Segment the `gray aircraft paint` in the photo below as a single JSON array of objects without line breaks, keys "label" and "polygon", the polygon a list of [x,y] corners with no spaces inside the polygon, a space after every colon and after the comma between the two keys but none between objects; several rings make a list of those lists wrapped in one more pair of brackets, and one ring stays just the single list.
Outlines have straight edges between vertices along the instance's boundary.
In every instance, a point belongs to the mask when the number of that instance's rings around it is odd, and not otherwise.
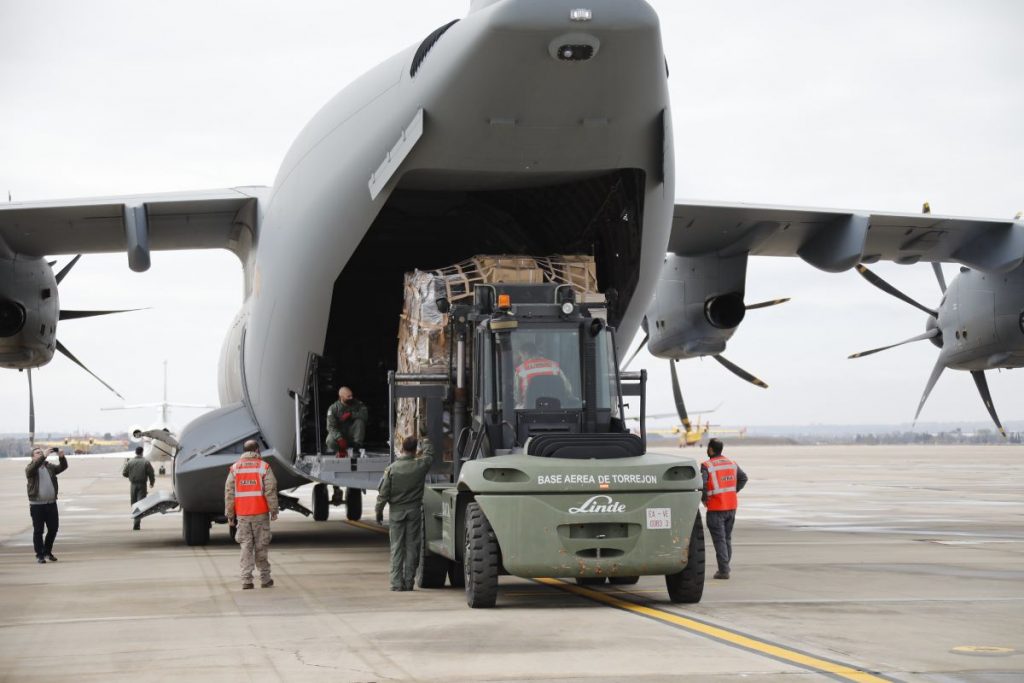
[{"label": "gray aircraft paint", "polygon": [[[640,168],[646,171],[643,223],[643,247],[634,301],[648,301],[667,243],[673,200],[672,148],[667,117],[668,99],[657,17],[644,2],[591,2],[594,18],[581,29],[602,38],[605,58],[586,65],[558,62],[545,48],[562,34],[551,26],[582,30],[566,21],[573,3],[505,3],[476,11],[450,28],[432,48],[414,78],[408,72],[417,45],[389,59],[335,96],[306,126],[286,156],[263,212],[245,315],[234,326],[222,354],[221,399],[225,404],[243,402],[250,407],[259,431],[285,461],[295,454],[294,403],[288,392],[301,390],[308,353],[321,353],[327,329],[332,283],[399,182],[419,189],[512,187],[570,180],[615,168]],[[367,183],[420,109],[424,110],[424,133],[403,164],[401,172],[373,198]],[[643,305],[629,305],[620,327],[621,344],[628,343],[640,322]],[[193,467],[207,468],[210,459],[182,459],[177,476],[186,478]],[[211,500],[193,501],[185,489],[178,492],[186,508],[215,510]],[[525,103],[509,82],[530,83],[531,95]],[[188,451],[190,430],[198,436],[196,424],[182,433],[183,452]],[[224,372],[228,368],[244,369],[244,382]],[[303,482],[294,474],[281,483],[283,487]],[[608,89],[619,93],[614,99],[604,96]],[[580,93],[566,101],[565,92]]]}]

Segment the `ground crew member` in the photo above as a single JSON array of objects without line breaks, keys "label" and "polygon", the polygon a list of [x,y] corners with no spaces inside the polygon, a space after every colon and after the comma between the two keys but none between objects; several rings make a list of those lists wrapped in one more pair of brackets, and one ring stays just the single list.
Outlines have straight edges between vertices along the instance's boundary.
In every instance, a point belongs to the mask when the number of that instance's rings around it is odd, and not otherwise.
[{"label": "ground crew member", "polygon": [[378,524],[383,524],[383,512],[385,505],[390,505],[389,520],[390,552],[390,582],[392,591],[413,591],[413,583],[419,565],[422,539],[422,504],[425,480],[432,462],[433,448],[425,437],[422,457],[416,457],[418,442],[416,437],[408,437],[403,442],[401,455],[386,468],[380,485],[376,506],[376,520]]},{"label": "ground crew member", "polygon": [[[343,386],[338,391],[339,400],[330,406],[327,413],[327,428],[326,447],[327,453],[336,453],[341,457],[346,457],[348,447],[354,448],[354,454],[363,446],[368,418],[368,409],[364,403],[355,398],[351,389]],[[331,503],[338,506],[342,501],[342,491],[335,485]]]},{"label": "ground crew member", "polygon": [[366,405],[354,397],[352,390],[347,387],[341,387],[338,393],[339,399],[329,407],[327,414],[327,432],[326,445],[328,453],[335,453],[341,451],[340,455],[344,456],[344,450],[350,447],[356,449],[361,448],[364,443],[368,413]]},{"label": "ground crew member", "polygon": [[272,537],[270,523],[278,518],[279,508],[276,479],[269,465],[261,459],[257,441],[249,440],[244,443],[243,456],[230,467],[225,486],[225,514],[231,526],[236,528],[236,540],[241,546],[240,564],[242,589],[253,589],[254,566],[259,568],[262,588],[268,588],[274,585],[268,555],[268,548]]},{"label": "ground crew member", "polygon": [[528,343],[522,346],[518,354],[518,363],[515,370],[516,406],[521,407],[534,407],[525,405],[529,385],[535,377],[546,376],[552,376],[559,377],[564,385],[567,395],[572,393],[571,384],[557,362],[542,356],[536,344]]},{"label": "ground crew member", "polygon": [[746,485],[748,478],[741,468],[732,461],[722,455],[724,446],[721,440],[714,438],[709,441],[707,449],[708,460],[701,464],[701,472],[703,483],[703,492],[702,501],[707,508],[706,523],[714,544],[718,568],[713,578],[718,579],[730,579],[731,543],[731,536],[736,514],[738,493]]},{"label": "ground crew member", "polygon": [[[57,504],[58,485],[57,476],[69,467],[64,452],[56,448],[51,448],[49,452],[58,454],[59,464],[54,465],[46,461],[46,453],[40,448],[33,448],[30,461],[25,470],[27,479],[27,492],[30,505],[30,513],[33,525],[33,545],[38,564],[44,564],[48,560],[55,563],[57,559],[52,552],[53,545],[59,526],[59,518]],[[45,540],[43,535],[44,525],[46,530]]]},{"label": "ground crew member", "polygon": [[[122,470],[122,476],[127,478],[130,483],[130,496],[132,505],[146,497],[148,493],[147,480],[150,487],[155,486],[155,474],[151,463],[143,457],[143,448],[138,446],[135,450],[135,457],[126,461]],[[141,517],[134,518],[133,530],[140,530]]]}]

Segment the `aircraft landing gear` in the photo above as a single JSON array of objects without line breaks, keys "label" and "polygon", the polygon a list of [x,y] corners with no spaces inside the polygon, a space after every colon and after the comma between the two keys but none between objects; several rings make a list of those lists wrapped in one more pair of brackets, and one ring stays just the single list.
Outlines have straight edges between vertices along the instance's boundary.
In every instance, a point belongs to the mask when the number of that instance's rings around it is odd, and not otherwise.
[{"label": "aircraft landing gear", "polygon": [[183,531],[183,540],[187,546],[203,546],[208,544],[210,536],[211,518],[207,513],[182,511]]},{"label": "aircraft landing gear", "polygon": [[345,497],[346,515],[347,519],[355,521],[361,519],[362,515],[362,490],[355,488],[346,488],[345,493]]},{"label": "aircraft landing gear", "polygon": [[328,498],[327,484],[319,483],[314,485],[313,490],[313,519],[316,521],[327,521],[329,514],[330,502]]}]

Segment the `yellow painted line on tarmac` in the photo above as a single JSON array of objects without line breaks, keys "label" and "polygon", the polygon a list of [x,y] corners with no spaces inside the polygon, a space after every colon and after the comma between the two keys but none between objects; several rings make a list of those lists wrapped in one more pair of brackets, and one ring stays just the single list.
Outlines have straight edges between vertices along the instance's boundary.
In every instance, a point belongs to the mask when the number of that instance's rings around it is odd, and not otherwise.
[{"label": "yellow painted line on tarmac", "polygon": [[389,533],[387,528],[375,525],[368,524],[357,520],[344,520],[346,524],[376,533],[386,535]]},{"label": "yellow painted line on tarmac", "polygon": [[550,578],[537,578],[537,582],[587,598],[591,600],[627,611],[701,635],[816,672],[828,674],[839,679],[860,682],[875,682],[893,680],[870,672],[837,662],[831,661],[721,627],[712,625],[663,610],[620,599],[610,594]]},{"label": "yellow painted line on tarmac", "polygon": [[1012,654],[1016,651],[1012,648],[997,646],[986,646],[965,645],[952,647],[951,651],[958,654],[964,654],[986,656],[1007,656]]},{"label": "yellow painted line on tarmac", "polygon": [[[813,671],[830,675],[837,679],[868,683],[894,680],[857,668],[818,657],[734,631],[659,609],[621,599],[612,594],[575,585],[556,579],[537,577],[536,582],[627,611],[738,647]],[[349,525],[382,535],[388,535],[388,528],[353,520],[344,520]],[[625,594],[654,591],[629,591],[617,590],[616,593]],[[507,595],[528,595],[516,592]]]}]

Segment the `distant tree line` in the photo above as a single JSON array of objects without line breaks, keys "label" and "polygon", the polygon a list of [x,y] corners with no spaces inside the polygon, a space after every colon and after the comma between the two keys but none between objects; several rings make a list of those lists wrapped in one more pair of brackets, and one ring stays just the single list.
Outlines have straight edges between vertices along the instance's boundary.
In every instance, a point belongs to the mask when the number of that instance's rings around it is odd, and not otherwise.
[{"label": "distant tree line", "polygon": [[995,430],[987,429],[980,429],[971,433],[964,433],[960,429],[935,433],[907,431],[877,434],[872,433],[864,434],[856,434],[851,440],[848,436],[843,440],[837,440],[836,443],[849,443],[861,445],[888,445],[901,444],[924,445],[982,445],[1019,444],[1023,442],[1021,432],[1009,432],[1005,438]]}]

